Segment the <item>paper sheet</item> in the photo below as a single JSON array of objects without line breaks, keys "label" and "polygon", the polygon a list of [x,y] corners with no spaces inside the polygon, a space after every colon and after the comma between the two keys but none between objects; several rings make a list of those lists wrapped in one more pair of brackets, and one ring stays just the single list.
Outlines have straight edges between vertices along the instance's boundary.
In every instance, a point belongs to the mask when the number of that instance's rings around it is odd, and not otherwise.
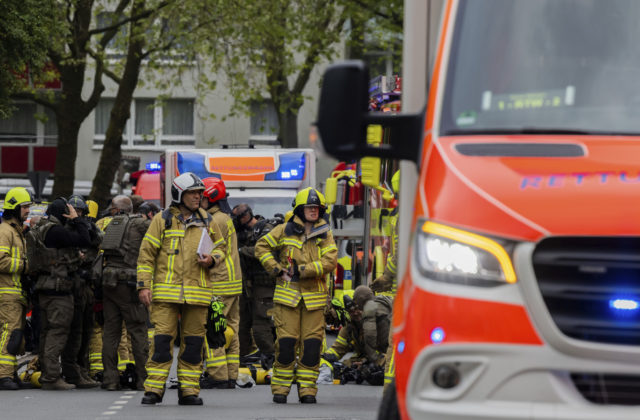
[{"label": "paper sheet", "polygon": [[214,248],[214,244],[209,235],[207,229],[203,229],[199,244],[197,251],[198,255],[202,258],[207,255],[210,255]]}]

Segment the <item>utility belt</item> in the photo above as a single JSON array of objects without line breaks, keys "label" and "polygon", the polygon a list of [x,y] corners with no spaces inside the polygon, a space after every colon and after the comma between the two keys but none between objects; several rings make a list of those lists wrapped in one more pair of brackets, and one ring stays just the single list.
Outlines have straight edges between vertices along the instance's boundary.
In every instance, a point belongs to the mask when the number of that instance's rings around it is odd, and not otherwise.
[{"label": "utility belt", "polygon": [[132,287],[136,287],[136,282],[137,274],[135,269],[110,267],[105,267],[103,271],[102,279],[102,283],[103,287],[110,288],[115,288],[119,284],[124,284],[128,285]]},{"label": "utility belt", "polygon": [[36,283],[34,291],[49,295],[66,295],[73,292],[75,284],[74,280],[75,276],[75,272],[71,272],[67,277],[62,277],[49,274],[40,274]]}]

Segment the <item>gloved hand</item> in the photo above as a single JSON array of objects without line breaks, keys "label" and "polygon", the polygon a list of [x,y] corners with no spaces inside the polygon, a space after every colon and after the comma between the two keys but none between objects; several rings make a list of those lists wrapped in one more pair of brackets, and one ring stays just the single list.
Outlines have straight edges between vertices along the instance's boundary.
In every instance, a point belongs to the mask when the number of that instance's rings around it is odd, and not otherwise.
[{"label": "gloved hand", "polygon": [[275,355],[273,354],[269,354],[261,353],[260,358],[260,363],[262,368],[267,371],[270,370],[275,360]]},{"label": "gloved hand", "polygon": [[384,289],[384,280],[382,276],[378,276],[370,285],[371,290],[375,292],[382,292]]},{"label": "gloved hand", "polygon": [[223,310],[224,305],[220,302],[214,300],[210,305],[207,317],[206,332],[206,336],[208,344],[211,349],[216,349],[224,346],[226,342],[224,333],[226,329],[226,318],[224,317]]},{"label": "gloved hand", "polygon": [[334,363],[338,362],[338,358],[335,354],[331,353],[323,353],[321,357],[328,362],[333,364]]}]

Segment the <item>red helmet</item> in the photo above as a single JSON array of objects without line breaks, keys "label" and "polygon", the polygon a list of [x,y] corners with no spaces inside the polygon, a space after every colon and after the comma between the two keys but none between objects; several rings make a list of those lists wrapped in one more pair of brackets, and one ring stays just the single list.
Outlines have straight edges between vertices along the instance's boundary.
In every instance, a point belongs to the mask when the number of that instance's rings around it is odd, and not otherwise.
[{"label": "red helmet", "polygon": [[214,177],[210,177],[203,180],[205,188],[203,195],[208,199],[210,203],[214,203],[222,199],[226,198],[226,188],[223,181],[219,178]]}]

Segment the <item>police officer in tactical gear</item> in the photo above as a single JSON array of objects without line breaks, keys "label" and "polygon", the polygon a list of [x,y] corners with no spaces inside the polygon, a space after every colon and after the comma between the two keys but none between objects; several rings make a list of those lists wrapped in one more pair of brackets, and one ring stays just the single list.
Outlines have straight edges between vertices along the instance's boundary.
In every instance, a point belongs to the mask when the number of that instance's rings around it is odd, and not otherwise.
[{"label": "police officer in tactical gear", "polygon": [[[43,324],[41,333],[39,357],[43,371],[40,381],[44,390],[68,390],[77,387],[61,379],[60,357],[68,340],[74,312],[74,300],[73,289],[78,277],[78,272],[82,259],[79,249],[91,246],[88,221],[79,218],[75,209],[63,198],[57,198],[48,207],[46,213],[47,217],[43,217],[35,228],[28,233],[27,239],[29,260],[32,269],[37,275],[35,290],[37,292],[42,314]],[[78,381],[78,387],[93,386],[93,383],[86,384],[80,373],[79,365],[69,360],[69,369],[74,370]]]},{"label": "police officer in tactical gear", "polygon": [[22,279],[27,268],[26,249],[25,239],[23,235],[23,225],[29,213],[29,207],[32,203],[31,196],[27,190],[21,187],[17,187],[10,190],[6,195],[3,207],[2,222],[0,226],[0,390],[16,390],[20,388],[21,382],[16,380],[17,362],[16,356],[21,353],[24,345],[24,331],[27,300],[22,288]]},{"label": "police officer in tactical gear", "polygon": [[148,354],[147,320],[148,316],[146,308],[139,300],[136,285],[136,267],[140,246],[151,221],[139,214],[131,214],[133,209],[131,199],[121,195],[114,197],[112,204],[119,211],[105,228],[105,236],[101,247],[104,253],[103,273],[102,278],[104,326],[102,356],[104,371],[102,388],[111,391],[120,390],[120,379],[118,369],[118,355],[117,350],[121,340],[123,320],[130,336],[135,363],[136,375],[136,389],[144,390],[144,381],[147,377],[145,366]]},{"label": "police officer in tactical gear", "polygon": [[275,226],[284,220],[277,219],[257,219],[248,204],[242,203],[233,208],[232,213],[238,225],[242,226],[246,234],[242,235],[243,240],[238,242],[239,253],[243,276],[243,294],[241,298],[240,341],[241,354],[246,356],[251,346],[251,333],[260,352],[261,363],[264,370],[270,370],[275,356],[275,340],[271,315],[275,285],[275,278],[268,274],[260,262],[255,256],[255,245],[258,239],[271,231]]},{"label": "police officer in tactical gear", "polygon": [[79,387],[86,388],[96,387],[100,384],[90,378],[89,373],[88,349],[93,327],[93,304],[94,298],[91,286],[91,266],[98,253],[102,235],[99,229],[87,216],[89,210],[88,206],[82,197],[78,195],[71,195],[67,202],[75,209],[79,219],[85,220],[88,226],[91,243],[89,247],[79,249],[81,259],[73,287],[74,303],[74,311],[69,336],[61,357],[62,371],[66,381]]},{"label": "police officer in tactical gear", "polygon": [[352,303],[347,295],[344,296],[345,306],[349,312],[349,321],[340,331],[336,340],[332,346],[322,357],[330,363],[338,362],[347,352],[353,352],[352,357],[344,363],[346,366],[358,368],[363,379],[374,385],[383,385],[385,359],[389,349],[388,339],[391,322],[391,317],[393,301],[389,296],[375,296],[370,288],[362,285],[355,289]]},{"label": "police officer in tactical gear", "polygon": [[[225,243],[216,224],[200,206],[204,185],[195,174],[187,172],[175,178],[171,186],[172,200],[171,206],[154,217],[148,230],[143,239],[137,263],[138,288],[140,301],[147,306],[151,305],[151,321],[156,327],[146,368],[148,375],[144,384],[145,393],[141,403],[152,405],[162,401],[166,382],[173,360],[172,351],[178,328],[178,318],[180,318],[180,352],[178,357],[179,405],[202,405],[204,401],[199,396],[199,379],[202,372],[206,317],[213,295],[213,289],[209,270],[224,260],[226,253]],[[213,249],[204,255],[198,254],[199,244],[204,235],[208,235]]]},{"label": "police officer in tactical gear", "polygon": [[149,202],[145,201],[139,206],[138,211],[137,213],[141,215],[147,219],[147,220],[151,220],[160,210],[159,206],[153,202]]},{"label": "police officer in tactical gear", "polygon": [[278,226],[258,240],[255,247],[255,255],[263,265],[267,271],[277,278],[273,313],[277,336],[276,353],[271,384],[274,403],[285,403],[292,383],[295,377],[299,386],[298,396],[301,403],[316,403],[317,388],[316,383],[319,371],[320,357],[325,325],[324,311],[328,296],[325,276],[332,272],[337,264],[337,250],[329,225],[323,218],[326,208],[324,196],[318,191],[312,188],[306,188],[298,193],[293,203],[293,217],[285,223]]}]

